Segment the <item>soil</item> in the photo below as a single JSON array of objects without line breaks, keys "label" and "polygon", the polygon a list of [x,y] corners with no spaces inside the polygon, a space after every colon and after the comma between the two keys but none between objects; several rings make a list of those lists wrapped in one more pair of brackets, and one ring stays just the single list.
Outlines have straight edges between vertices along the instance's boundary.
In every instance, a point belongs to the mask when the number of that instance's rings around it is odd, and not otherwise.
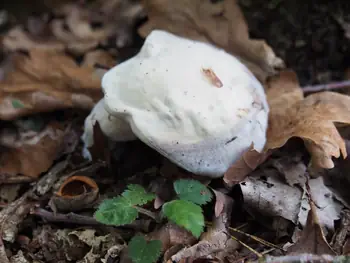
[{"label": "soil", "polygon": [[297,0],[298,1],[275,0],[239,0],[240,5],[244,13],[247,20],[250,32],[252,38],[264,39],[282,59],[286,62],[287,66],[293,69],[297,72],[300,82],[302,86],[320,83],[326,83],[344,79],[344,71],[350,67],[350,39],[346,38],[345,34],[340,21],[350,22],[350,1],[339,0],[333,1]]}]

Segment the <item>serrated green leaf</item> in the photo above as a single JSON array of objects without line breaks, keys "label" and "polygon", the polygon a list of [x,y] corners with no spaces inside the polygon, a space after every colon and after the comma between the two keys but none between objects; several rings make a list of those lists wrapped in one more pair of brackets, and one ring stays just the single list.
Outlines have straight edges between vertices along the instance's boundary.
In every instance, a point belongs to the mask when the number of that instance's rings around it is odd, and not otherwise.
[{"label": "serrated green leaf", "polygon": [[173,200],[175,201],[168,202],[163,205],[162,210],[164,214],[168,219],[190,231],[194,236],[199,237],[203,230],[204,226],[204,218],[201,207],[189,201],[185,200]]},{"label": "serrated green leaf", "polygon": [[128,200],[123,197],[116,197],[116,198],[104,200],[100,205],[94,216],[96,220],[102,223],[110,225],[122,225],[131,223],[137,218],[138,214],[137,209],[132,206]]},{"label": "serrated green leaf", "polygon": [[151,193],[147,193],[145,189],[140,185],[134,184],[130,184],[129,186],[128,184],[128,189],[123,192],[122,196],[128,200],[133,205],[143,205],[154,199],[155,199],[155,194]]},{"label": "serrated green leaf", "polygon": [[11,102],[13,107],[17,109],[20,109],[25,107],[23,103],[19,100],[17,99],[13,99]]},{"label": "serrated green leaf", "polygon": [[147,241],[141,236],[134,236],[129,243],[128,248],[128,253],[130,258],[132,259],[133,263],[152,263],[156,262],[160,255],[162,244],[160,240],[155,240]]},{"label": "serrated green leaf", "polygon": [[181,200],[186,200],[201,205],[205,204],[211,200],[212,198],[212,194],[208,188],[204,185],[198,181],[194,180],[182,179],[180,179],[174,182],[174,188],[176,192]]}]

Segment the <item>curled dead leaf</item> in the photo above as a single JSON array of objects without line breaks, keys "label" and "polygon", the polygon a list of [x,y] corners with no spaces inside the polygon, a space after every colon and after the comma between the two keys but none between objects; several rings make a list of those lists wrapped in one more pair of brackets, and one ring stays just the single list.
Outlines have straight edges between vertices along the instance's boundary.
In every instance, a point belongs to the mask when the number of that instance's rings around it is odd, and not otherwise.
[{"label": "curled dead leaf", "polygon": [[224,181],[227,185],[231,186],[238,183],[242,181],[253,171],[262,163],[267,159],[270,154],[270,152],[262,153],[258,153],[254,148],[252,144],[251,147],[245,152],[243,154],[240,159],[239,159],[228,169],[224,175]]},{"label": "curled dead leaf", "polygon": [[88,177],[84,176],[75,175],[75,176],[70,177],[64,181],[55,195],[52,197],[51,201],[56,208],[61,211],[78,211],[92,206],[96,200],[99,194],[99,190],[98,186],[94,180]]},{"label": "curled dead leaf", "polygon": [[5,120],[12,120],[19,117],[33,113],[48,112],[53,110],[70,108],[91,109],[94,105],[102,96],[100,85],[101,77],[97,75],[92,67],[79,67],[74,60],[62,53],[58,53],[50,51],[36,50],[30,50],[28,55],[18,53],[14,54],[11,61],[12,65],[12,71],[7,72],[4,80],[0,82],[0,119]]},{"label": "curled dead leaf", "polygon": [[164,0],[143,0],[149,20],[139,28],[139,32],[142,37],[146,37],[152,30],[157,29],[165,30],[177,35],[191,39],[211,43],[240,58],[262,82],[266,77],[275,73],[277,69],[284,67],[284,63],[263,40],[256,40],[250,39],[247,25],[244,16],[235,0],[212,1],[192,0],[180,0],[176,1]]},{"label": "curled dead leaf", "polygon": [[102,66],[106,68],[110,68],[114,66],[115,66],[115,59],[107,52],[103,50],[96,50],[88,52],[84,55],[84,59],[81,65],[83,67],[89,67]]},{"label": "curled dead leaf", "polygon": [[122,1],[118,0],[106,1],[100,0],[90,4],[88,3],[83,4],[73,3],[64,3],[52,9],[54,17],[49,22],[43,23],[45,28],[44,33],[35,35],[36,31],[40,31],[38,26],[32,27],[29,22],[28,28],[33,30],[26,30],[21,26],[14,27],[3,37],[2,44],[6,51],[28,50],[34,48],[42,50],[61,51],[66,50],[77,55],[82,55],[86,52],[95,48],[100,44],[106,43],[110,37],[116,37],[117,47],[122,47],[132,42],[133,30],[134,23],[142,16],[142,8],[141,4],[135,1],[126,0]]},{"label": "curled dead leaf", "polygon": [[225,194],[222,193],[222,192],[215,190],[213,190],[214,193],[216,198],[215,207],[214,206],[215,216],[218,217],[219,217],[222,212],[223,212],[226,199]]},{"label": "curled dead leaf", "polygon": [[90,21],[89,16],[89,10],[80,7],[76,5],[69,5],[71,8],[67,8],[66,15],[65,19],[54,19],[51,23],[51,28],[53,36],[61,42],[65,44],[66,47],[69,51],[79,55],[84,53],[94,48],[98,45],[100,41],[107,39],[112,33],[113,28],[110,24],[106,26],[100,28],[94,29],[91,25],[93,21]]},{"label": "curled dead leaf", "polygon": [[164,201],[158,196],[157,195],[154,201],[154,207],[155,209],[159,209],[164,203]]},{"label": "curled dead leaf", "polygon": [[56,158],[58,158],[64,149],[64,143],[65,137],[69,135],[68,129],[64,128],[64,123],[58,123],[54,121],[50,122],[39,132],[31,131],[20,132],[18,135],[13,131],[6,136],[6,130],[1,130],[0,150],[1,148],[0,157],[0,175],[5,176],[23,175],[34,178],[38,177],[42,173],[47,171],[51,166]]},{"label": "curled dead leaf", "polygon": [[106,163],[107,167],[110,167],[111,155],[108,143],[108,139],[107,138],[103,133],[100,126],[99,122],[96,120],[95,124],[93,126],[93,138],[94,142],[98,142],[99,143],[95,143],[90,147],[88,149],[91,155],[92,160],[95,162],[101,161]]},{"label": "curled dead leaf", "polygon": [[21,26],[17,26],[10,30],[7,34],[2,40],[2,44],[5,50],[9,51],[24,50],[30,50],[34,48],[44,50],[59,51],[63,51],[65,48],[64,44],[56,39],[52,36],[48,36],[47,35],[45,39],[37,38],[24,31],[26,30]]},{"label": "curled dead leaf", "polygon": [[311,155],[311,164],[316,167],[327,168],[333,168],[334,164],[331,157],[339,158],[341,153],[345,159],[347,155],[345,143],[334,124],[335,122],[350,124],[350,97],[346,95],[333,92],[322,92],[313,94],[303,98],[302,91],[299,85],[296,74],[292,71],[288,70],[269,80],[267,93],[270,109],[269,124],[267,134],[267,142],[265,148],[267,150],[282,147],[291,137],[298,137],[303,139],[306,147]]},{"label": "curled dead leaf", "polygon": [[182,245],[187,246],[192,245],[196,242],[196,238],[188,231],[181,227],[175,224],[171,223],[167,223],[160,228],[149,234],[144,237],[148,240],[160,240],[162,243],[162,251],[166,251],[172,247],[178,245]]}]

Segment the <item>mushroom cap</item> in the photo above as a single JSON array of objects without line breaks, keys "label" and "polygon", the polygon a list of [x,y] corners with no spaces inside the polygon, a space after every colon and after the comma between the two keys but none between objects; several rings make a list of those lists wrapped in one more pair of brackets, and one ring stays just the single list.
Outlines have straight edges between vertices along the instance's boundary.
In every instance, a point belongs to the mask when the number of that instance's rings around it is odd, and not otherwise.
[{"label": "mushroom cap", "polygon": [[154,30],[147,37],[139,53],[130,59],[112,68],[103,76],[102,83],[106,110],[112,115],[126,121],[135,135],[141,140],[181,167],[195,174],[212,177],[221,177],[233,163],[253,144],[255,150],[261,151],[265,145],[268,116],[268,106],[263,87],[246,66],[233,56],[221,49],[209,44],[184,38],[161,30]]}]

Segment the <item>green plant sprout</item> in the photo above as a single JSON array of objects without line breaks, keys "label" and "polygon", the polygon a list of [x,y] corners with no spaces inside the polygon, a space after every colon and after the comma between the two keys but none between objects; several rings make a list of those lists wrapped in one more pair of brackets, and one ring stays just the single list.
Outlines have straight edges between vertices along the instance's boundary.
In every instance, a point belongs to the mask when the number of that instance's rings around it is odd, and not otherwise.
[{"label": "green plant sprout", "polygon": [[[165,203],[159,213],[155,213],[144,208],[140,207],[155,199],[155,194],[147,192],[141,185],[133,184],[128,185],[127,189],[120,196],[110,199],[104,200],[100,205],[94,216],[97,221],[105,224],[118,226],[132,223],[138,217],[139,213],[145,214],[158,222],[163,215],[169,220],[191,232],[197,239],[203,231],[205,223],[203,213],[201,206],[211,201],[213,196],[211,192],[206,186],[195,180],[185,179],[180,179],[174,182],[174,188],[177,195],[177,199]],[[134,263],[144,262],[149,263],[155,262],[160,255],[161,245],[160,241],[155,240],[147,242],[143,237],[136,236],[129,242],[129,255]]]},{"label": "green plant sprout", "polygon": [[13,108],[17,109],[21,109],[25,107],[23,103],[19,100],[15,99],[14,99],[11,101]]},{"label": "green plant sprout", "polygon": [[144,237],[140,236],[134,236],[131,240],[128,245],[128,253],[130,258],[131,258],[134,263],[152,263],[156,262],[160,255],[162,245],[160,240],[156,240],[146,241]]}]

